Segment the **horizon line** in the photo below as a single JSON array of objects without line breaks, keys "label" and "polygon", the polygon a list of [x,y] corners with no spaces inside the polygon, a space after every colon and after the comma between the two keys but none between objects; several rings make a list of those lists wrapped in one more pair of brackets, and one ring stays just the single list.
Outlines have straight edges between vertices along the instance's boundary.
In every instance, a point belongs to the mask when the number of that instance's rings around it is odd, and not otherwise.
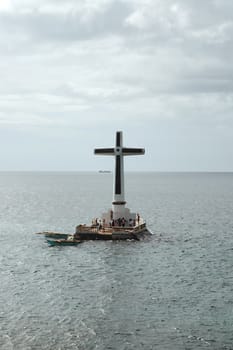
[{"label": "horizon line", "polygon": [[[111,174],[115,171],[108,169],[98,169],[96,170],[0,170],[0,173],[88,173],[86,172],[93,173],[101,173],[106,172]],[[125,170],[125,173],[233,173],[233,170]]]}]

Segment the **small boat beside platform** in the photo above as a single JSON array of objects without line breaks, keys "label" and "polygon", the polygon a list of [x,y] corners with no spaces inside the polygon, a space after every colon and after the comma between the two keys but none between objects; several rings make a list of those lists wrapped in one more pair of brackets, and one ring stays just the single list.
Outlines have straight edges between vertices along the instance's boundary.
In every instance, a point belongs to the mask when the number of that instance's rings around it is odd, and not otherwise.
[{"label": "small boat beside platform", "polygon": [[47,239],[47,243],[51,246],[75,246],[81,243],[82,243],[82,241],[74,240],[75,241],[70,241],[66,239],[61,239],[57,240]]},{"label": "small boat beside platform", "polygon": [[72,246],[77,245],[81,243],[82,243],[82,241],[77,239],[75,234],[71,234],[73,235],[67,235],[69,236],[65,239],[48,239],[47,237],[47,243],[51,246]]}]

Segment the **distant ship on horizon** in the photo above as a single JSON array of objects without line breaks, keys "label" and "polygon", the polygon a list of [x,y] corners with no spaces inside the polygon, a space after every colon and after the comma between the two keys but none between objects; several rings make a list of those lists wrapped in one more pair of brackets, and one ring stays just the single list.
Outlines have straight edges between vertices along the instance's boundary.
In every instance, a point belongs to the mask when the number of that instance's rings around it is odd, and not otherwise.
[{"label": "distant ship on horizon", "polygon": [[112,171],[108,170],[99,170],[99,173],[112,173]]}]

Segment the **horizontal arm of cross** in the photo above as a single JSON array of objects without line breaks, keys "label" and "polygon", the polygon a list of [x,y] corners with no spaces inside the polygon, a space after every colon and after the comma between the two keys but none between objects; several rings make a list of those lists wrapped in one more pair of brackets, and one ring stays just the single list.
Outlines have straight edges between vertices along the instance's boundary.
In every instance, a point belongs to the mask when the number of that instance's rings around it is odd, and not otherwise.
[{"label": "horizontal arm of cross", "polygon": [[130,155],[141,155],[145,154],[145,149],[141,148],[122,148],[122,151],[123,155],[127,156]]},{"label": "horizontal arm of cross", "polygon": [[113,148],[101,148],[99,149],[94,149],[94,154],[99,155],[115,155],[115,149]]}]

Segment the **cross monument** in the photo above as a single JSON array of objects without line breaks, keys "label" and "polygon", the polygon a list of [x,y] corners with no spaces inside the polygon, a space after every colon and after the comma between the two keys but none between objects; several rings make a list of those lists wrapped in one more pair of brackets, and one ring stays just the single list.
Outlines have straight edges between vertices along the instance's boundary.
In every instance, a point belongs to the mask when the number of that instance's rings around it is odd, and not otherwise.
[{"label": "cross monument", "polygon": [[124,183],[124,156],[143,155],[146,151],[142,148],[129,148],[123,147],[123,135],[122,131],[116,131],[116,140],[114,148],[99,148],[94,150],[94,154],[99,155],[115,156],[115,169],[114,178],[113,197],[112,208],[113,214],[113,218],[116,219],[119,215],[123,216],[127,216],[127,210],[130,211],[125,207],[126,201],[125,202]]}]

